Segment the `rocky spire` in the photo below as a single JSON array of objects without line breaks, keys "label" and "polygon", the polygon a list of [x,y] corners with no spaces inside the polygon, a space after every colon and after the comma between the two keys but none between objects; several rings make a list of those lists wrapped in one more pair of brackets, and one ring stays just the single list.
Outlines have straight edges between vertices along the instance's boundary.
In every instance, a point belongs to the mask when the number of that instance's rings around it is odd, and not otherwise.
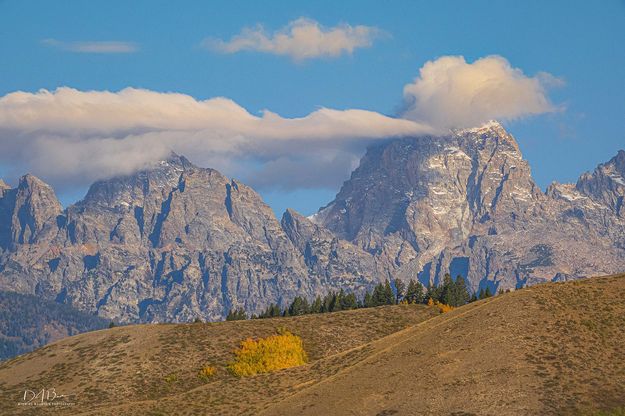
[{"label": "rocky spire", "polygon": [[33,175],[27,174],[20,178],[18,187],[14,189],[5,189],[0,212],[1,220],[4,226],[0,232],[0,239],[5,248],[13,248],[21,244],[31,244],[37,242],[45,230],[56,227],[56,219],[62,212],[62,207],[51,187]]},{"label": "rocky spire", "polygon": [[624,205],[625,193],[625,151],[620,150],[617,154],[607,162],[598,166],[592,173],[587,172],[581,175],[576,185],[576,189],[581,193],[589,197],[595,201],[608,207],[616,213],[621,218],[625,217],[625,209]]}]

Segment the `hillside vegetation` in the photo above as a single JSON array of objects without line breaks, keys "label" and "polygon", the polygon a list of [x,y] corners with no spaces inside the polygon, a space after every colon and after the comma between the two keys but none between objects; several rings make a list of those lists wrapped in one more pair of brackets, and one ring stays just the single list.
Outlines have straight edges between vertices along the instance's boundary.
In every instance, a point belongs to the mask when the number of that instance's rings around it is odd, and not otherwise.
[{"label": "hillside vegetation", "polygon": [[9,292],[0,291],[0,361],[28,352],[62,338],[80,333],[108,327],[109,321],[77,310],[69,306],[42,299],[36,296]]},{"label": "hillside vegetation", "polygon": [[[541,285],[474,302],[441,314],[436,306],[401,305],[292,317],[204,324],[148,325],[121,327],[70,337],[0,365],[0,414],[25,414],[34,410],[17,405],[26,390],[53,386],[58,394],[68,394],[72,407],[55,409],[57,414],[124,415],[264,414],[269,415],[319,414],[398,415],[410,414],[457,415],[538,415],[560,414],[583,415],[614,411],[625,404],[625,276],[613,276],[563,283]],[[243,340],[273,337],[279,331],[300,336],[308,361],[303,365],[254,376],[237,376],[227,369]]]}]

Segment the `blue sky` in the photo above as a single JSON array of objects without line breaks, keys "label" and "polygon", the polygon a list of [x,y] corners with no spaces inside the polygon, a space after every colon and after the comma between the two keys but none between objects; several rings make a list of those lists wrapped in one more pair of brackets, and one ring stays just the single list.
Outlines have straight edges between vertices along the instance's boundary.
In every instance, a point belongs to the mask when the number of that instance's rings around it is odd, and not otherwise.
[{"label": "blue sky", "polygon": [[[338,110],[363,109],[393,116],[401,109],[403,86],[412,82],[425,62],[447,55],[463,55],[468,63],[489,55],[500,55],[529,77],[544,71],[564,81],[564,85],[549,90],[549,100],[565,109],[505,123],[507,128],[515,135],[539,185],[544,189],[552,180],[573,181],[583,172],[612,157],[625,145],[625,1],[471,1],[388,1],[318,1],[312,2],[282,1],[260,2],[247,1],[175,2],[153,1],[57,1],[53,2],[0,0],[0,97],[19,90],[29,92],[66,86],[82,91],[93,90],[119,91],[129,86],[159,92],[179,92],[201,100],[225,96],[255,115],[266,108],[284,117],[304,117],[322,106]],[[205,38],[229,39],[245,28],[261,24],[270,33],[303,16],[329,28],[344,23],[378,28],[384,34],[375,38],[370,47],[356,48],[352,54],[297,61],[286,56],[260,52],[218,53],[201,46]],[[307,188],[261,188],[264,198],[278,213],[290,206],[308,215],[329,201],[338,189],[327,185]],[[88,41],[130,42],[137,50],[129,53],[76,53],[68,45]],[[85,190],[78,185],[60,190],[64,203],[77,199]],[[9,177],[19,166],[8,167],[6,161],[0,168]],[[256,163],[247,157],[233,163]],[[46,39],[59,43],[52,46]]]}]

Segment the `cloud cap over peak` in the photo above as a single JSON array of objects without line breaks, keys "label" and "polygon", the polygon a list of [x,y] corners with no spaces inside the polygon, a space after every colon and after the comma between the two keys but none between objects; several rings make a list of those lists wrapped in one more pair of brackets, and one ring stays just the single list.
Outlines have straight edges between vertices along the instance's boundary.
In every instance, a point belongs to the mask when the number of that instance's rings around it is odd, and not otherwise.
[{"label": "cloud cap over peak", "polygon": [[245,28],[237,35],[226,41],[220,39],[208,38],[201,42],[203,46],[215,52],[231,54],[243,51],[254,51],[272,54],[288,56],[297,61],[323,57],[338,57],[344,54],[352,54],[355,49],[360,48],[370,47],[375,39],[385,35],[383,31],[375,27],[362,25],[352,26],[345,23],[329,28],[323,26],[314,20],[306,18],[298,18],[290,23],[285,27],[273,33],[268,33],[261,24],[253,28]]},{"label": "cloud cap over peak", "polygon": [[290,118],[265,110],[259,115],[251,113],[231,99],[220,97],[199,100],[186,94],[127,88],[117,91],[82,91],[68,87],[34,92],[17,91],[0,97],[0,162],[9,176],[16,177],[29,170],[62,190],[87,185],[94,180],[134,172],[167,155],[172,151],[190,157],[195,164],[214,168],[258,187],[279,189],[336,188],[357,164],[366,146],[374,141],[388,138],[449,133],[450,128],[474,127],[492,119],[508,120],[558,110],[546,96],[546,88],[562,82],[545,72],[529,78],[501,57],[490,56],[468,64],[462,57],[450,56],[428,62],[421,68],[419,78],[404,87],[405,110],[400,118],[360,109],[336,110],[322,107],[302,117]]},{"label": "cloud cap over peak", "polygon": [[562,85],[563,81],[547,73],[542,72],[533,77],[526,76],[520,69],[512,67],[506,59],[497,55],[491,55],[469,63],[461,56],[445,56],[425,63],[414,82],[404,87],[404,101],[405,105],[402,117],[426,123],[441,129],[472,127],[493,119],[504,120],[511,120],[556,111],[560,109],[550,102],[546,92],[549,87]]},{"label": "cloud cap over peak", "polygon": [[348,174],[364,148],[371,140],[431,133],[431,129],[414,121],[390,117],[371,111],[355,109],[341,110],[321,108],[303,117],[287,118],[266,110],[259,116],[252,114],[232,100],[221,97],[202,100],[183,94],[128,88],[117,92],[103,91],[82,91],[62,86],[54,91],[14,92],[0,98],[0,163],[9,168],[15,177],[28,170],[61,188],[87,185],[94,180],[133,172],[173,152],[188,156],[198,165],[212,167],[248,182],[252,185],[287,189],[337,186]]}]

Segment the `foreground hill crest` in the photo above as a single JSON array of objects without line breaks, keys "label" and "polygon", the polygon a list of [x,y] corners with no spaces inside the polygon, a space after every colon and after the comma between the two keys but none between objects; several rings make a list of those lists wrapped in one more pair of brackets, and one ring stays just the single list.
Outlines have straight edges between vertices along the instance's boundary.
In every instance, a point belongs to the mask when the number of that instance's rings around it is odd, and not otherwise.
[{"label": "foreground hill crest", "polygon": [[83,200],[63,210],[51,187],[31,175],[24,176],[15,189],[0,182],[0,289],[40,295],[107,318],[128,322],[190,321],[198,317],[207,320],[221,320],[231,308],[243,307],[248,313],[258,313],[270,303],[287,304],[297,295],[309,297],[340,289],[360,293],[387,278],[418,279],[424,284],[436,284],[447,271],[467,277],[471,290],[488,287],[493,291],[541,282],[612,273],[625,269],[625,222],[623,206],[625,191],[625,151],[580,178],[577,184],[552,184],[545,194],[537,187],[513,137],[498,123],[492,122],[478,128],[461,130],[444,137],[419,137],[390,140],[370,147],[357,168],[330,204],[308,219],[289,209],[279,222],[255,190],[212,169],[197,167],[183,157],[175,154],[135,174],[94,182]]}]

